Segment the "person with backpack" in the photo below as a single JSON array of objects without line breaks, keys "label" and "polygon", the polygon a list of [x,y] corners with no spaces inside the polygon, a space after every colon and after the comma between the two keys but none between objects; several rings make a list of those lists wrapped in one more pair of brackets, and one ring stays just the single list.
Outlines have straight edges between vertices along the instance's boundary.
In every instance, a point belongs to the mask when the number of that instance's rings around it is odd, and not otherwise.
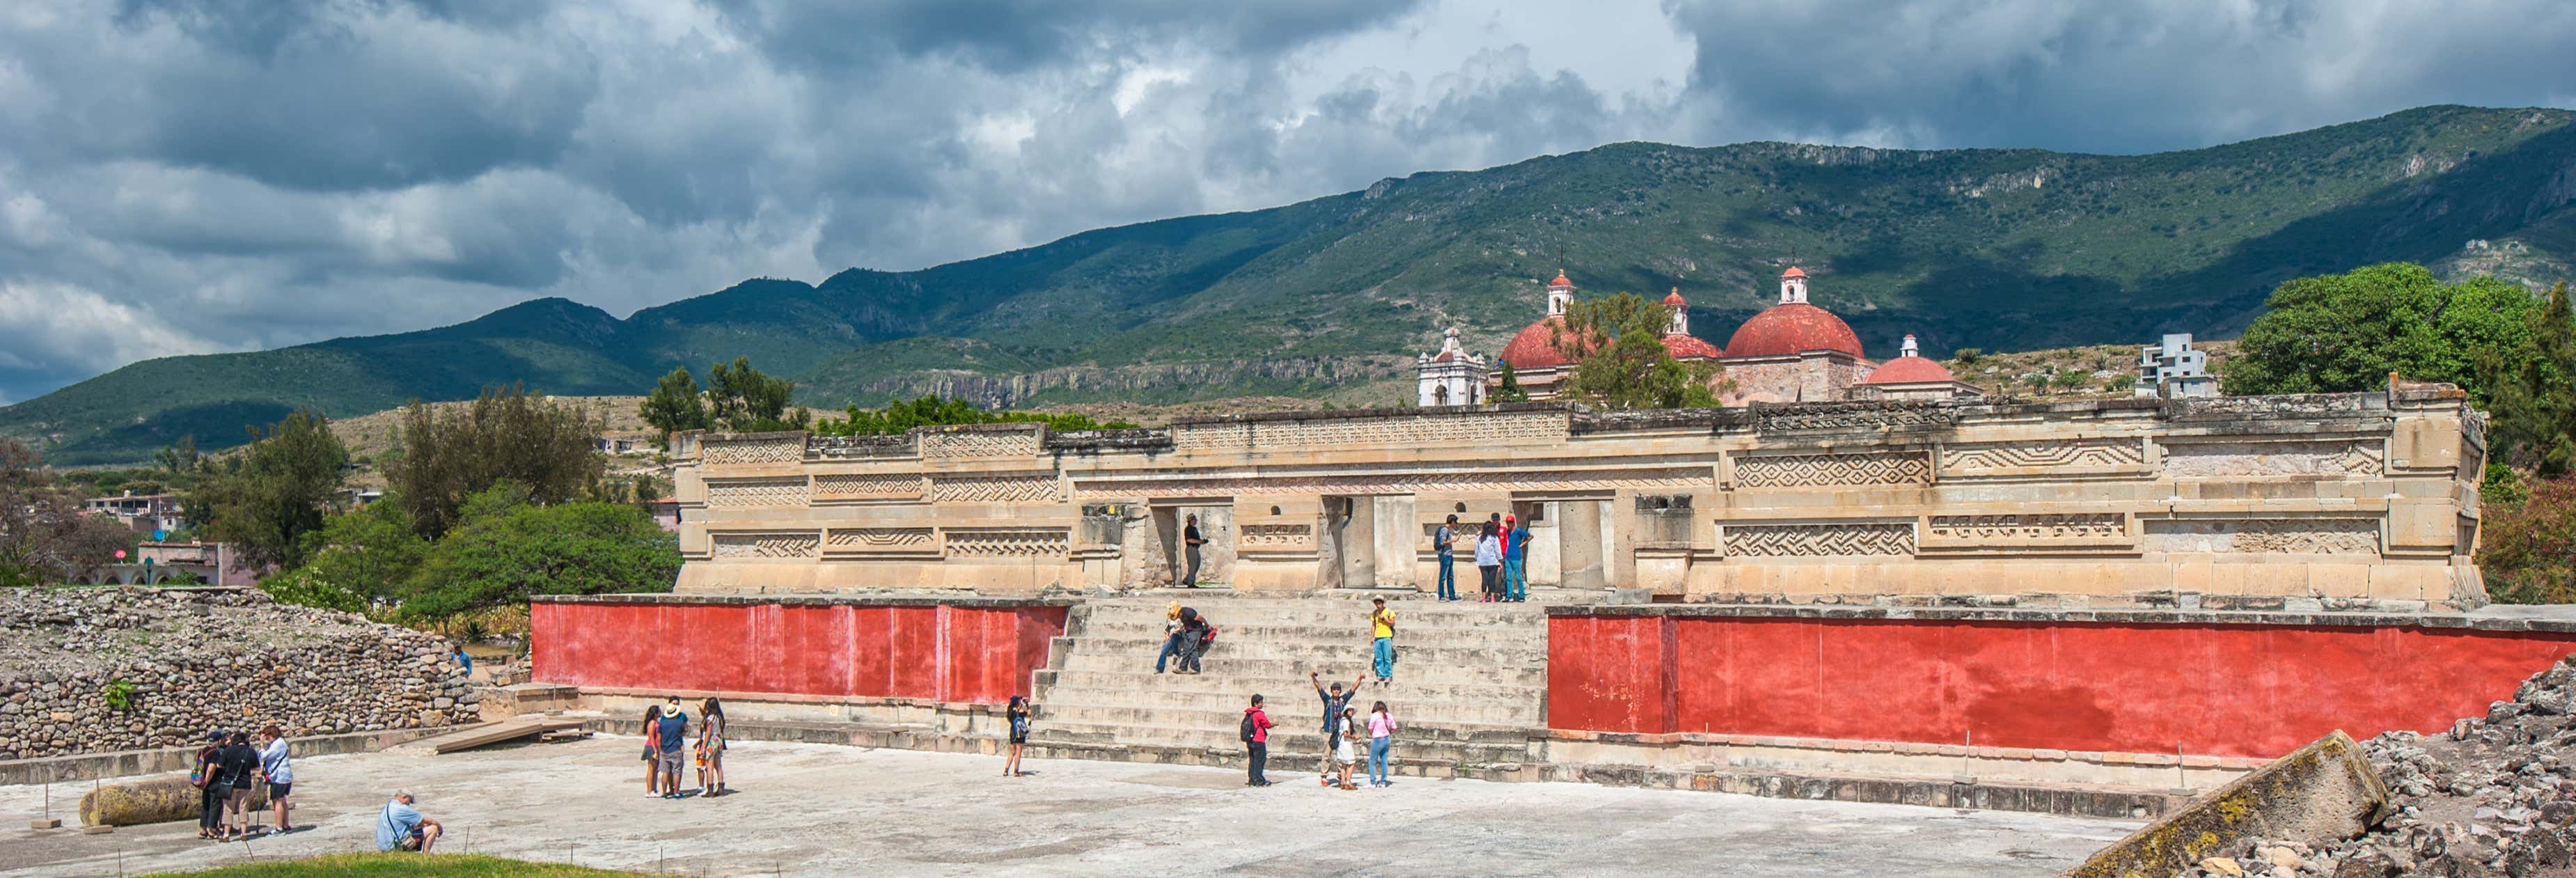
[{"label": "person with backpack", "polygon": [[1433,536],[1438,562],[1437,599],[1444,602],[1458,601],[1455,578],[1453,546],[1456,538],[1457,516],[1453,514],[1446,517],[1446,522],[1437,529]]},{"label": "person with backpack", "polygon": [[1340,732],[1348,703],[1358,687],[1366,678],[1364,673],[1355,677],[1347,691],[1339,680],[1331,683],[1329,689],[1320,680],[1320,672],[1310,671],[1310,678],[1323,705],[1323,730],[1327,738],[1320,762],[1321,785],[1332,786],[1334,782],[1334,762],[1336,746],[1341,741]]},{"label": "person with backpack", "polygon": [[1248,777],[1246,786],[1265,787],[1272,784],[1266,778],[1267,741],[1269,730],[1274,726],[1263,707],[1263,696],[1255,693],[1251,698],[1249,707],[1245,710],[1240,729],[1240,735],[1248,749]]},{"label": "person with backpack", "polygon": [[379,852],[407,852],[430,853],[443,832],[443,828],[438,822],[423,815],[414,808],[415,798],[409,791],[398,791],[381,810],[376,826],[376,841]]},{"label": "person with backpack", "polygon": [[1393,639],[1395,632],[1395,613],[1387,607],[1385,598],[1373,598],[1373,608],[1370,618],[1373,642],[1373,668],[1379,685],[1383,687],[1392,683],[1395,661]]},{"label": "person with backpack", "polygon": [[1008,727],[1007,756],[1003,772],[1004,777],[1017,777],[1026,775],[1020,769],[1022,753],[1032,722],[1033,703],[1027,701],[1023,696],[1012,695],[1006,708],[1006,719]]}]

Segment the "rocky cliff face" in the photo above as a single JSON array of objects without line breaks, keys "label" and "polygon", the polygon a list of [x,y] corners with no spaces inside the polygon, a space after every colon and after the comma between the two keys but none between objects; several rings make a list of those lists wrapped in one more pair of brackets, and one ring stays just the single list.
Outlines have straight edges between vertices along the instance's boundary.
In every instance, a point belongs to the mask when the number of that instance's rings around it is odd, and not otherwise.
[{"label": "rocky cliff face", "polygon": [[1142,402],[1176,402],[1204,396],[1206,389],[1304,383],[1331,385],[1413,376],[1413,361],[1408,356],[1293,358],[1240,362],[1149,364],[1106,367],[1060,367],[1022,374],[996,375],[944,370],[888,376],[851,385],[807,388],[821,405],[881,405],[886,398],[934,395],[966,399],[986,408],[1010,407],[1041,396],[1077,401],[1107,399]]},{"label": "rocky cliff face", "polygon": [[242,589],[67,588],[63,589],[0,589],[0,759],[173,746],[201,741],[210,729],[253,731],[273,722],[290,736],[444,725],[474,721],[476,698],[442,638],[339,612],[274,604],[264,592]]}]

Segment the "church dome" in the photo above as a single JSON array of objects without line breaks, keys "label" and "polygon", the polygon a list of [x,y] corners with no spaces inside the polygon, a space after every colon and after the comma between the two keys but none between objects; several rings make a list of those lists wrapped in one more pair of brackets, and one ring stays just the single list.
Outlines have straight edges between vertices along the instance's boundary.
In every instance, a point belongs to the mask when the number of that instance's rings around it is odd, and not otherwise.
[{"label": "church dome", "polygon": [[1662,300],[1662,304],[1669,306],[1683,307],[1687,305],[1686,301],[1678,292],[1677,287]]},{"label": "church dome", "polygon": [[1715,345],[1695,336],[1684,334],[1667,334],[1661,339],[1673,357],[1685,359],[1695,357],[1715,359],[1724,355]]},{"label": "church dome", "polygon": [[1793,355],[1813,350],[1835,350],[1857,357],[1862,356],[1861,345],[1855,333],[1838,317],[1822,308],[1801,301],[1773,306],[1759,313],[1740,326],[1725,346],[1729,356],[1742,357]]},{"label": "church dome", "polygon": [[1551,315],[1527,326],[1513,337],[1500,352],[1500,359],[1516,370],[1551,368],[1567,364],[1568,360],[1557,351],[1554,342],[1555,335],[1565,323],[1562,316]]},{"label": "church dome", "polygon": [[1935,360],[1919,356],[1901,356],[1890,360],[1871,372],[1863,382],[1867,384],[1880,384],[1950,382],[1954,380],[1952,375]]}]

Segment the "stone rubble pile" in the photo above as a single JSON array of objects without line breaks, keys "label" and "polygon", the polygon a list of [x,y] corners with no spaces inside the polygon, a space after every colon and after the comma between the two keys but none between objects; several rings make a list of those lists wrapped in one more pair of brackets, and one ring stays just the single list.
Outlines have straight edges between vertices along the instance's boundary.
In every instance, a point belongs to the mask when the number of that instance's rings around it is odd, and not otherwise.
[{"label": "stone rubble pile", "polygon": [[2523,682],[2512,700],[2493,702],[2486,717],[2462,718],[2449,731],[2428,737],[2405,731],[2387,732],[2363,743],[2363,751],[2391,790],[2391,811],[2362,837],[2315,848],[2286,840],[2248,839],[2184,871],[2182,875],[2272,878],[2391,878],[2395,876],[2576,876],[2576,763],[2566,759],[2576,735],[2576,656],[2571,656]]},{"label": "stone rubble pile", "polygon": [[274,722],[290,736],[447,725],[476,721],[478,699],[443,638],[346,613],[278,604],[256,589],[0,588],[0,760],[192,744],[213,728],[253,731]]}]

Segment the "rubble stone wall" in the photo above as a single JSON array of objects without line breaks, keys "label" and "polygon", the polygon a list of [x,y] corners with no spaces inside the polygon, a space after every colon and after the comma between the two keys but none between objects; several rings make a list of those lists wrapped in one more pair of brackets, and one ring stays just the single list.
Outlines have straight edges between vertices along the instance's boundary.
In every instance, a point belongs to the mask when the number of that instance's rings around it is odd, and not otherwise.
[{"label": "rubble stone wall", "polygon": [[85,587],[0,590],[0,760],[184,745],[200,739],[211,729],[255,731],[272,722],[291,736],[450,725],[475,721],[477,698],[443,638],[334,611],[274,604],[263,591],[234,588]]}]

